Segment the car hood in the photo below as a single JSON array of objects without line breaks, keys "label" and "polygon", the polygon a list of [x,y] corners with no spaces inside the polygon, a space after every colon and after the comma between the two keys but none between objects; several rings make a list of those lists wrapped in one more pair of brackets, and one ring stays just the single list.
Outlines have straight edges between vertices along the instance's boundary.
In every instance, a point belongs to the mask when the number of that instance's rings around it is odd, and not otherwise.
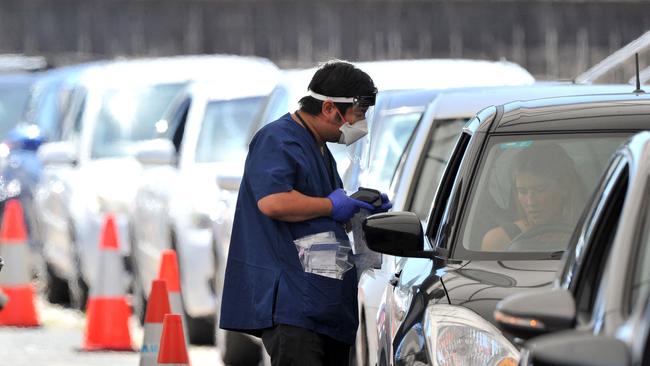
[{"label": "car hood", "polygon": [[[490,322],[494,322],[493,315],[497,303],[502,299],[512,294],[551,286],[560,265],[560,260],[522,260],[518,261],[468,261],[458,265],[443,267],[436,272],[443,280],[451,304],[469,308]],[[440,303],[447,303],[447,299],[443,297],[433,301]]]}]

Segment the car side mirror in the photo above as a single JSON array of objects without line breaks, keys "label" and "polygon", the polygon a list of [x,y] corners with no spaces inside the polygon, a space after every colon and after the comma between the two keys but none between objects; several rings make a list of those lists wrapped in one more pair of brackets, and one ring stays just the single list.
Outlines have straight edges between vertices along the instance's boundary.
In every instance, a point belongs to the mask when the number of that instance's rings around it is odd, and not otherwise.
[{"label": "car side mirror", "polygon": [[145,165],[172,165],[176,163],[176,150],[171,140],[159,138],[161,139],[153,139],[140,142],[136,148],[135,155],[136,159],[141,163]]},{"label": "car side mirror", "polygon": [[555,288],[534,291],[511,295],[498,303],[494,316],[500,328],[516,337],[523,339],[528,339],[541,334],[570,329],[574,326],[576,318],[575,302],[572,293],[563,288]]},{"label": "car side mirror", "polygon": [[44,143],[37,149],[37,156],[43,165],[74,165],[77,161],[77,152],[75,147],[70,141],[61,141],[57,142]]},{"label": "car side mirror", "polygon": [[542,336],[526,344],[526,349],[522,354],[521,364],[528,365],[565,366],[563,365],[584,366],[631,365],[630,356],[628,348],[624,343],[616,339],[600,335],[586,334],[575,331],[570,331]]},{"label": "car side mirror", "polygon": [[372,215],[365,219],[362,226],[368,248],[374,251],[395,256],[410,257],[423,257],[427,258],[431,257],[433,253],[424,251],[424,235],[420,220],[416,214],[409,212],[390,212]]}]

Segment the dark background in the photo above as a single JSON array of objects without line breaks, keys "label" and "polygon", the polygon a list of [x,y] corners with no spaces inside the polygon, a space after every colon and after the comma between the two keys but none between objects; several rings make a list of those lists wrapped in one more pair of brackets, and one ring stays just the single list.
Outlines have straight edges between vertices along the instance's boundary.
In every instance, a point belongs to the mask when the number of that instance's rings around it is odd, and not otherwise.
[{"label": "dark background", "polygon": [[398,0],[202,0],[0,0],[0,53],[15,52],[31,55],[45,55],[55,65],[119,56],[155,56],[208,53],[230,53],[268,57],[282,67],[312,66],[317,62],[336,57],[356,61],[408,58],[453,57],[496,59],[504,58],[521,64],[539,78],[570,78],[615,50],[650,29],[650,1],[562,1]]}]

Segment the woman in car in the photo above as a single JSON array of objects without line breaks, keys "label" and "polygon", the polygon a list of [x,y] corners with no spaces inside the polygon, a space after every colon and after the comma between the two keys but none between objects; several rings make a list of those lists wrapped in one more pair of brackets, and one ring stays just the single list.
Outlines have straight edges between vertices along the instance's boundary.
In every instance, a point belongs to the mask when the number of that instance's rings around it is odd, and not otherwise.
[{"label": "woman in car", "polygon": [[539,143],[519,152],[515,159],[512,172],[513,192],[516,213],[514,221],[505,223],[485,233],[482,243],[482,250],[489,251],[512,250],[541,250],[546,251],[557,245],[557,250],[563,250],[573,227],[577,220],[585,201],[583,185],[576,171],[574,162],[560,145]]}]

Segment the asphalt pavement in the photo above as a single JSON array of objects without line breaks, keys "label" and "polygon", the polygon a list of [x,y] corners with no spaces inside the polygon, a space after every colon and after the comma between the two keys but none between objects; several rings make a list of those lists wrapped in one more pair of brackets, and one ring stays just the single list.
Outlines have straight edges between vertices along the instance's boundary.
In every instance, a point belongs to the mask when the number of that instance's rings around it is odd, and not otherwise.
[{"label": "asphalt pavement", "polygon": [[[139,357],[138,352],[85,352],[80,350],[83,339],[86,321],[85,316],[82,312],[65,308],[47,303],[39,297],[37,301],[37,309],[43,326],[36,328],[26,328],[0,327],[0,365],[23,366],[121,366],[138,365]],[[223,366],[215,347],[205,346],[190,346],[189,351],[190,359],[192,366]],[[130,331],[134,349],[139,349],[142,340],[143,332],[137,320],[133,317],[130,322]]]}]

